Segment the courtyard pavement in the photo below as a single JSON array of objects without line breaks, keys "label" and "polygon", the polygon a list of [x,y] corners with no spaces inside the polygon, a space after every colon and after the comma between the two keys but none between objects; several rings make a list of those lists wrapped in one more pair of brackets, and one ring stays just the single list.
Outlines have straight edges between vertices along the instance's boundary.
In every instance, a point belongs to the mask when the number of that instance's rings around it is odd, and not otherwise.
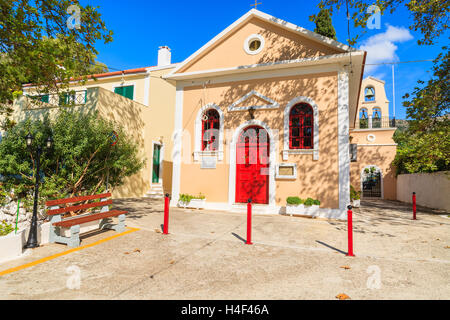
[{"label": "courtyard pavement", "polygon": [[127,199],[116,202],[116,208],[129,211],[126,225],[131,228],[129,233],[110,239],[118,234],[113,231],[93,232],[82,237],[82,249],[68,253],[69,248],[60,244],[49,244],[28,252],[23,257],[0,265],[0,272],[42,259],[41,263],[0,276],[0,299],[241,299],[335,299],[338,294],[344,293],[352,299],[450,299],[450,219],[447,214],[419,208],[418,220],[413,221],[411,207],[392,201],[377,201],[363,202],[360,209],[354,211],[354,257],[347,257],[347,223],[342,221],[310,219],[276,215],[255,215],[253,221],[253,246],[245,246],[246,230],[246,214],[189,210],[171,208],[169,236],[161,234],[163,218],[163,202],[147,199]]}]

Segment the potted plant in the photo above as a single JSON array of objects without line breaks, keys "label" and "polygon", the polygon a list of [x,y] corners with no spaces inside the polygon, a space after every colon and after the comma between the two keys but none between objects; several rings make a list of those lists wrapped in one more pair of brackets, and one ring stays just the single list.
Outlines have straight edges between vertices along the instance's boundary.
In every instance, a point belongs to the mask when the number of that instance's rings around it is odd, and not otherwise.
[{"label": "potted plant", "polygon": [[320,206],[320,201],[309,197],[309,198],[306,199],[304,203],[305,205],[306,213],[309,215],[314,215],[318,210]]},{"label": "potted plant", "polygon": [[181,194],[180,197],[178,204],[179,207],[188,208],[199,209],[203,209],[205,208],[206,198],[201,192],[198,196],[194,196],[187,194]]},{"label": "potted plant", "polygon": [[357,208],[361,207],[360,206],[361,191],[360,191],[357,192],[353,186],[351,186],[350,191],[350,200],[351,202],[353,207]]},{"label": "potted plant", "polygon": [[292,215],[295,214],[304,214],[305,212],[305,208],[303,202],[304,202],[301,198],[297,197],[288,197],[287,200],[286,210],[286,214]]},{"label": "potted plant", "polygon": [[313,203],[311,207],[312,210],[318,210],[320,207],[321,202],[318,200],[313,200]]}]

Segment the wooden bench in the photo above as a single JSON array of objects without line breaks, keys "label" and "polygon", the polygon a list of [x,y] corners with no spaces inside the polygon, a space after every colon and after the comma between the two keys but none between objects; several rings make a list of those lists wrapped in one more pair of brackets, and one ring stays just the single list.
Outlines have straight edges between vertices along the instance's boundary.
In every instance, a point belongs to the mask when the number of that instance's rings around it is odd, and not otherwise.
[{"label": "wooden bench", "polygon": [[[49,243],[62,243],[66,244],[70,247],[78,247],[80,244],[80,225],[86,223],[94,221],[101,220],[100,225],[100,230],[105,229],[111,229],[120,232],[125,232],[125,217],[126,211],[109,210],[109,206],[113,203],[111,199],[107,199],[111,197],[110,193],[97,195],[80,197],[47,201],[45,206],[49,209],[46,214],[51,217],[50,234]],[[102,207],[100,212],[91,212],[73,217],[63,219],[62,215],[72,212]],[[65,237],[61,236],[61,229],[70,228],[71,237]],[[108,224],[107,219],[112,217],[118,217],[119,223],[116,225]],[[88,203],[93,200],[99,200],[99,201]],[[84,204],[74,205],[81,202]]]}]

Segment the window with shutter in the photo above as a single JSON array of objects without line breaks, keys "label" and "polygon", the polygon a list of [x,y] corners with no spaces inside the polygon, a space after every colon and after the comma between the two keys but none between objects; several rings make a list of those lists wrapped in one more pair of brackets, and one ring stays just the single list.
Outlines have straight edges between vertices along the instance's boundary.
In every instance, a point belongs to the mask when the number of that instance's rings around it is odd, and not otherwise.
[{"label": "window with shutter", "polygon": [[42,95],[40,98],[41,102],[43,102],[48,103],[49,101],[49,95]]},{"label": "window with shutter", "polygon": [[120,87],[116,87],[114,90],[115,93],[125,97],[132,100],[134,99],[134,86],[124,86]]}]

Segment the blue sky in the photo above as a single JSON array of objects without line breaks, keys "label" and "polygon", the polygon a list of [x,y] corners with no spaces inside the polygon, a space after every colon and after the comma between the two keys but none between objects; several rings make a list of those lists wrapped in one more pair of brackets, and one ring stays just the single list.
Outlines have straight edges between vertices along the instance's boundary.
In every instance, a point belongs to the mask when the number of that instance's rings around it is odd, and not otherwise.
[{"label": "blue sky", "polygon": [[[126,69],[150,66],[157,64],[157,51],[159,46],[168,45],[172,50],[172,62],[181,62],[244,14],[251,9],[252,0],[207,1],[203,0],[181,1],[151,1],[131,0],[127,1],[107,0],[81,0],[82,5],[87,3],[100,7],[99,11],[108,28],[114,31],[114,41],[109,44],[98,43],[98,60],[115,69]],[[421,34],[408,30],[412,20],[408,11],[402,7],[392,15],[388,14],[381,17],[381,29],[368,30],[355,47],[368,50],[368,63],[433,59],[439,54],[441,47],[445,44],[443,40],[434,46],[418,46],[417,41]],[[309,21],[309,16],[317,11],[318,0],[260,0],[259,10],[311,30],[315,29],[315,24]],[[396,80],[396,116],[400,119],[405,118],[405,110],[401,103],[403,94],[412,91],[418,79],[429,80],[432,62],[421,63],[401,64],[395,66]],[[367,66],[365,76],[371,75],[386,81],[386,92],[391,104],[391,116],[393,115],[392,100],[392,66]],[[340,12],[333,14],[333,24],[337,33],[338,41],[346,43],[347,35],[347,21],[345,12],[342,8]],[[353,35],[361,30],[351,29]]]}]

